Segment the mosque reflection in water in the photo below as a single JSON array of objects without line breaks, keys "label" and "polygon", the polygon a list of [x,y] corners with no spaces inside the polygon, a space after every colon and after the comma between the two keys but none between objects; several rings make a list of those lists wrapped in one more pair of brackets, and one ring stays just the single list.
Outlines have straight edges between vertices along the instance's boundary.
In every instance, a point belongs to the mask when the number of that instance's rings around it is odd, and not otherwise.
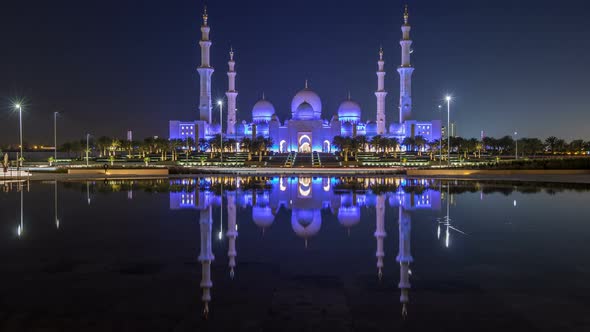
[{"label": "mosque reflection in water", "polygon": [[[177,185],[184,185],[186,189],[170,193],[170,208],[174,210],[183,209],[194,209],[200,211],[200,253],[198,258],[202,268],[202,279],[200,284],[205,317],[208,313],[212,287],[211,264],[215,259],[212,249],[212,238],[225,236],[228,240],[228,253],[230,276],[234,277],[236,265],[238,228],[236,209],[251,207],[253,222],[264,231],[272,226],[280,209],[284,208],[291,216],[290,221],[293,232],[303,239],[305,248],[321,230],[322,222],[322,211],[335,215],[341,225],[349,229],[361,221],[361,212],[363,207],[374,209],[376,213],[375,221],[376,263],[378,276],[381,280],[385,256],[384,239],[387,235],[385,225],[385,216],[386,204],[394,208],[398,208],[399,242],[399,249],[395,260],[399,263],[400,269],[399,288],[401,293],[402,315],[407,315],[407,306],[409,298],[412,256],[411,251],[411,212],[420,209],[441,210],[441,189],[435,187],[434,182],[426,180],[410,180],[390,178],[382,178],[350,179],[346,180],[334,178],[286,177],[277,177],[269,179],[235,178],[207,178],[196,180],[190,179],[178,180]],[[220,208],[227,211],[227,224],[226,233],[213,234],[212,208]],[[444,221],[448,227],[450,219],[447,215]],[[447,245],[449,235],[447,230]]]}]

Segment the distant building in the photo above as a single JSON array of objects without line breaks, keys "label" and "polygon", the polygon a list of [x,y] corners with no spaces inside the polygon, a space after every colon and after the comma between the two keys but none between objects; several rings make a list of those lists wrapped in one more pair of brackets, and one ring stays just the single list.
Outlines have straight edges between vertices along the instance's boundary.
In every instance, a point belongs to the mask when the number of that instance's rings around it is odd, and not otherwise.
[{"label": "distant building", "polygon": [[127,133],[127,139],[128,141],[132,141],[133,139],[133,134],[131,130],[128,130]]}]

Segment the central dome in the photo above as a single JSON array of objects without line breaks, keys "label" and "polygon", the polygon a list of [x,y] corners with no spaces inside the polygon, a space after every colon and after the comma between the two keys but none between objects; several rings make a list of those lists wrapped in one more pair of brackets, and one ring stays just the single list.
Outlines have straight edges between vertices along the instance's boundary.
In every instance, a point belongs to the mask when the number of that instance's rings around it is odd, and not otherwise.
[{"label": "central dome", "polygon": [[313,119],[320,119],[321,117],[322,105],[320,97],[313,91],[307,88],[305,88],[297,93],[294,97],[291,104],[292,116],[295,120],[298,107],[304,103],[310,104],[313,111]]}]

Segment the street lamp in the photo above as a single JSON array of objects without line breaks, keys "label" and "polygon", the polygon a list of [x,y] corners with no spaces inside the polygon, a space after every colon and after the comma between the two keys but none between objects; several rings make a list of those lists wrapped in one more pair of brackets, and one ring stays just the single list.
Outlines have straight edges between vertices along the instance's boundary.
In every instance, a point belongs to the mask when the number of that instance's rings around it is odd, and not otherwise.
[{"label": "street lamp", "polygon": [[450,96],[446,96],[445,98],[447,102],[447,110],[448,116],[447,127],[448,155],[448,165],[450,166],[450,123],[450,103],[452,99],[452,97]]},{"label": "street lamp", "polygon": [[57,115],[60,113],[56,111],[55,113],[54,111],[54,160],[57,161]]},{"label": "street lamp", "polygon": [[[441,133],[441,138],[439,140],[439,165],[442,166],[442,131]],[[438,105],[439,112],[442,108],[442,105]]]},{"label": "street lamp", "polygon": [[14,105],[15,109],[18,109],[19,113],[19,125],[20,149],[20,158],[18,158],[18,165],[22,167],[23,149],[23,143],[22,124],[22,105],[19,103],[18,103]]},{"label": "street lamp", "polygon": [[518,140],[517,136],[518,134],[515,130],[514,134],[515,138],[515,160],[519,159],[518,158]]},{"label": "street lamp", "polygon": [[223,155],[223,101],[219,99],[218,104],[220,108],[220,167],[222,167]]}]

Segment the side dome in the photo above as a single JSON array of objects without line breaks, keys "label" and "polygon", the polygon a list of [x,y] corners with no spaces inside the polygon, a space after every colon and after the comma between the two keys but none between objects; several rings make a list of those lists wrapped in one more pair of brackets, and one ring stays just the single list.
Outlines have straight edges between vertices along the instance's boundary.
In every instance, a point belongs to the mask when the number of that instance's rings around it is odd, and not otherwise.
[{"label": "side dome", "polygon": [[348,99],[348,100],[343,101],[340,105],[338,109],[338,116],[341,122],[345,122],[347,121],[352,123],[356,123],[360,122],[361,114],[361,109],[360,105],[356,102],[352,100]]},{"label": "side dome", "polygon": [[264,207],[260,206],[254,206],[252,209],[252,217],[254,222],[258,227],[265,228],[269,227],[273,224],[275,217],[273,213],[271,208],[267,206]]},{"label": "side dome", "polygon": [[313,91],[307,88],[305,88],[297,93],[292,100],[291,109],[293,118],[295,118],[295,115],[299,106],[304,103],[311,105],[314,115],[314,119],[321,119],[322,105],[320,97]]},{"label": "side dome", "polygon": [[252,114],[253,122],[257,123],[260,122],[266,122],[270,121],[272,117],[275,113],[275,109],[272,103],[264,99],[257,101],[252,110]]},{"label": "side dome", "polygon": [[360,222],[361,218],[360,211],[357,206],[341,206],[338,210],[338,217],[339,223],[345,227],[350,227],[354,226]]},{"label": "side dome", "polygon": [[366,124],[366,136],[373,137],[377,135],[377,123],[373,121],[371,121]]},{"label": "side dome", "polygon": [[313,106],[306,102],[302,102],[297,108],[293,116],[293,119],[300,120],[313,120],[315,117],[314,110]]}]

